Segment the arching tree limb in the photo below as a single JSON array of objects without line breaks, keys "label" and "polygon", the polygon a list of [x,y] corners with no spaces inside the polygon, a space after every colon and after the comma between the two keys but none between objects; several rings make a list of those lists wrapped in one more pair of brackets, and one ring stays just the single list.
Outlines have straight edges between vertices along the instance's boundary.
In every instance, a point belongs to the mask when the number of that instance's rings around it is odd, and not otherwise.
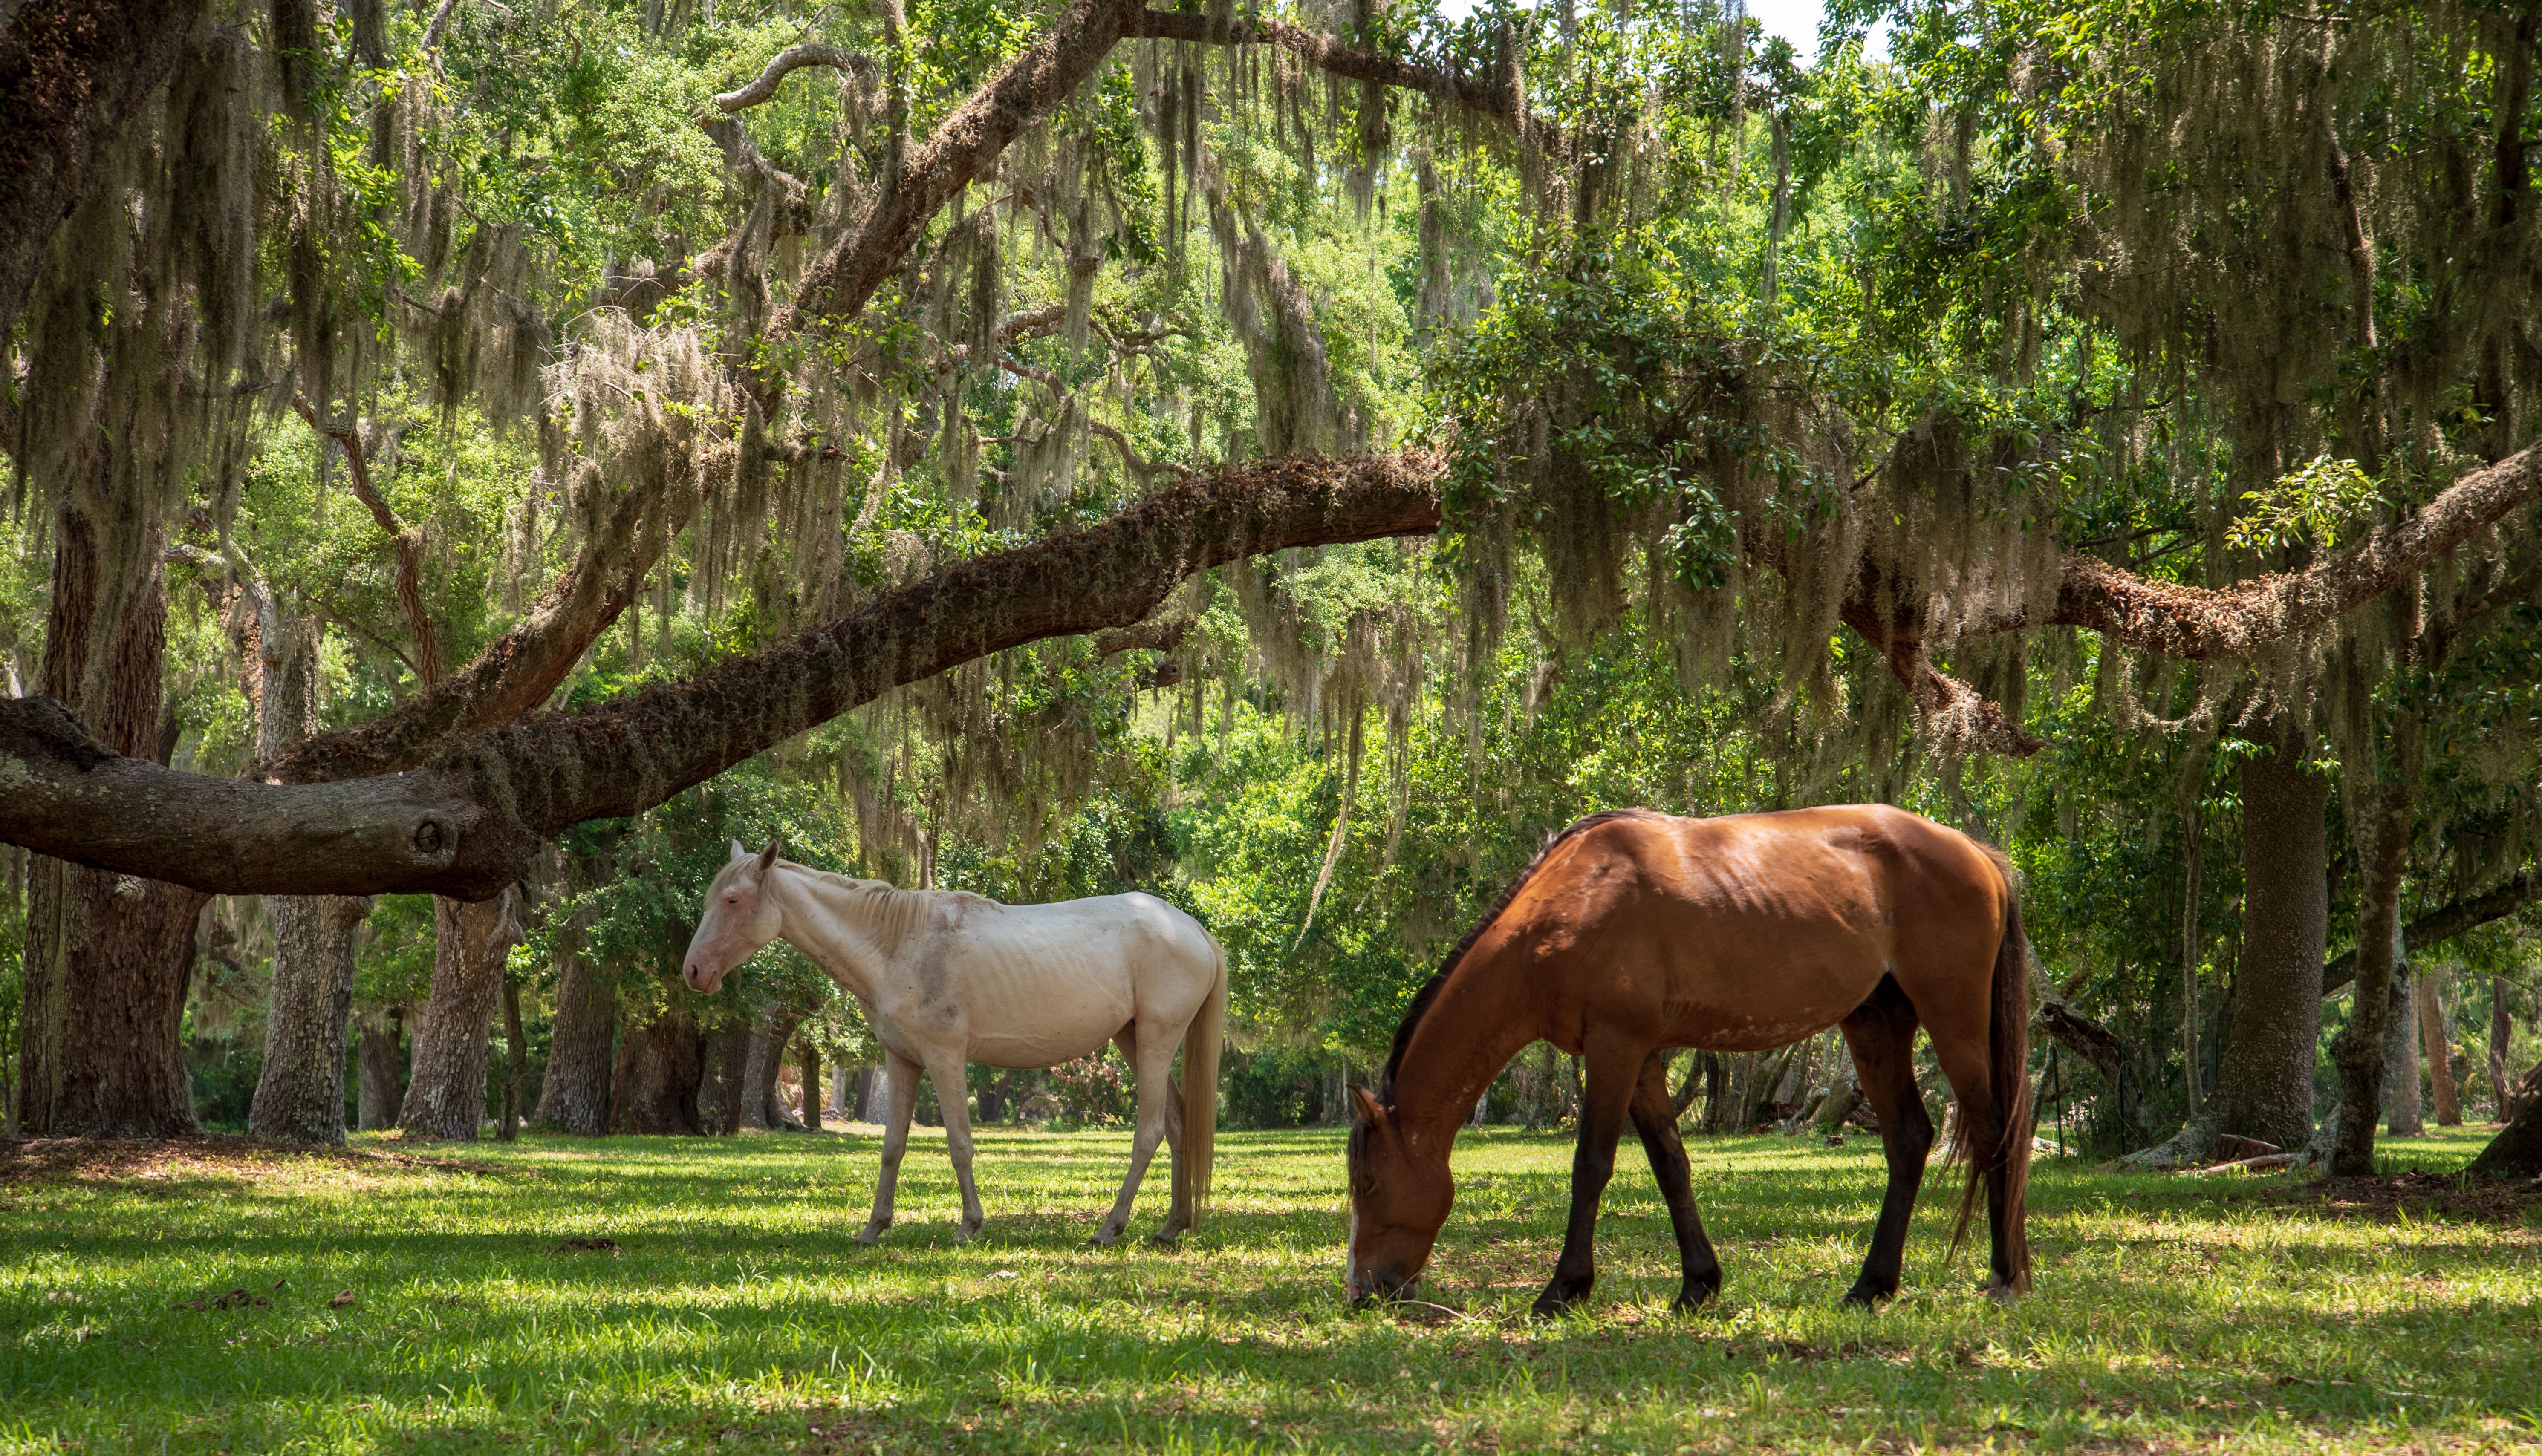
[{"label": "arching tree limb", "polygon": [[[2467,931],[2510,914],[2542,896],[2542,867],[2528,867],[2505,881],[2476,895],[2453,901],[2408,924],[2404,931],[2405,949],[2414,956]],[[2353,949],[2325,963],[2322,985],[2325,996],[2347,988],[2355,980],[2355,954]]]},{"label": "arching tree limb", "polygon": [[806,43],[792,46],[774,57],[754,80],[733,91],[714,96],[714,105],[725,113],[736,112],[767,102],[775,96],[783,80],[793,71],[810,66],[833,67],[862,72],[874,69],[876,64],[871,58],[838,46],[821,43]]},{"label": "arching tree limb", "polygon": [[1438,529],[1442,457],[1416,451],[1345,461],[1302,457],[1241,467],[1165,489],[1085,530],[957,563],[775,647],[588,710],[541,713],[493,730],[419,769],[336,783],[263,785],[179,773],[111,752],[58,704],[42,698],[0,699],[0,837],[62,858],[222,893],[345,894],[429,891],[464,898],[498,893],[545,837],[585,819],[629,816],[896,687],[1014,645],[1141,623],[1186,576],[1213,565],[1285,547],[1428,534]]}]

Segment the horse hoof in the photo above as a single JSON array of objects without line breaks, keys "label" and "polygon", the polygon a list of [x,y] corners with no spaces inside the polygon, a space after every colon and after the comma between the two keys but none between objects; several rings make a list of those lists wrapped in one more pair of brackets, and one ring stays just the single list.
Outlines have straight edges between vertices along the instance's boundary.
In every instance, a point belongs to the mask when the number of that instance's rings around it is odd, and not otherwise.
[{"label": "horse hoof", "polygon": [[981,1224],[964,1222],[956,1224],[955,1241],[957,1245],[967,1245],[979,1235]]},{"label": "horse hoof", "polygon": [[856,1242],[865,1246],[873,1246],[878,1242],[884,1229],[869,1224],[854,1236]]},{"label": "horse hoof", "polygon": [[1882,1302],[1893,1296],[1894,1292],[1883,1292],[1858,1283],[1850,1289],[1839,1301],[1838,1309],[1857,1309],[1868,1312],[1876,1310]]},{"label": "horse hoof", "polygon": [[1161,1248],[1170,1250],[1177,1247],[1181,1236],[1181,1230],[1161,1230],[1153,1236],[1152,1241]]},{"label": "horse hoof", "polygon": [[1682,1315],[1689,1315],[1697,1312],[1714,1299],[1718,1292],[1717,1286],[1692,1286],[1682,1290],[1673,1303],[1673,1312]]},{"label": "horse hoof", "polygon": [[1114,1243],[1120,1235],[1121,1229],[1106,1227],[1098,1230],[1085,1241],[1089,1247],[1107,1247]]},{"label": "horse hoof", "polygon": [[1989,1282],[1984,1291],[1985,1297],[1997,1305],[2009,1306],[2017,1303],[2020,1297],[2020,1292],[2011,1282]]}]

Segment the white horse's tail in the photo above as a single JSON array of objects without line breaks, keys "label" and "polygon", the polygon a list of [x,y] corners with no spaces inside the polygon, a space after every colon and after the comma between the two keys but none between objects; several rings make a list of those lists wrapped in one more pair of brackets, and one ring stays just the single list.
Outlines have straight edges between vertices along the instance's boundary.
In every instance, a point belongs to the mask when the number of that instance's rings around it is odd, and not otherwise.
[{"label": "white horse's tail", "polygon": [[1213,987],[1186,1030],[1183,1049],[1181,1092],[1183,1131],[1182,1156],[1175,1161],[1173,1171],[1175,1201],[1189,1207],[1195,1226],[1210,1198],[1218,1105],[1219,1067],[1229,990],[1225,952],[1212,940],[1216,971]]}]

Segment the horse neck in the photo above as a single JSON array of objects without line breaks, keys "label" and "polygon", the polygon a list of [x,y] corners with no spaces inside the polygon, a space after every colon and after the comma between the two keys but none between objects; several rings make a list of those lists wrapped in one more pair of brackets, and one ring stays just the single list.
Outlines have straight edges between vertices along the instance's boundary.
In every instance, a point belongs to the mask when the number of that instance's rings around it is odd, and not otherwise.
[{"label": "horse neck", "polygon": [[869,1000],[881,973],[925,914],[926,894],[826,875],[782,861],[771,874],[782,918],[780,937],[806,954],[861,1000]]},{"label": "horse neck", "polygon": [[1545,1029],[1521,978],[1520,956],[1485,953],[1479,944],[1461,958],[1423,1014],[1394,1072],[1391,1093],[1395,1122],[1418,1142],[1442,1138],[1442,1156],[1488,1087],[1519,1052],[1543,1035]]}]

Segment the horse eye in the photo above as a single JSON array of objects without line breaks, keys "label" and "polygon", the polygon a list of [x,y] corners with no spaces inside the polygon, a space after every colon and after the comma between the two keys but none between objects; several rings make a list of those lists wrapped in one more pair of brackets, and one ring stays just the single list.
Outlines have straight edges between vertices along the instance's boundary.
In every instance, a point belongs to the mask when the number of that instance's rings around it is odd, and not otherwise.
[{"label": "horse eye", "polygon": [[738,905],[738,894],[727,894],[727,905]]}]

